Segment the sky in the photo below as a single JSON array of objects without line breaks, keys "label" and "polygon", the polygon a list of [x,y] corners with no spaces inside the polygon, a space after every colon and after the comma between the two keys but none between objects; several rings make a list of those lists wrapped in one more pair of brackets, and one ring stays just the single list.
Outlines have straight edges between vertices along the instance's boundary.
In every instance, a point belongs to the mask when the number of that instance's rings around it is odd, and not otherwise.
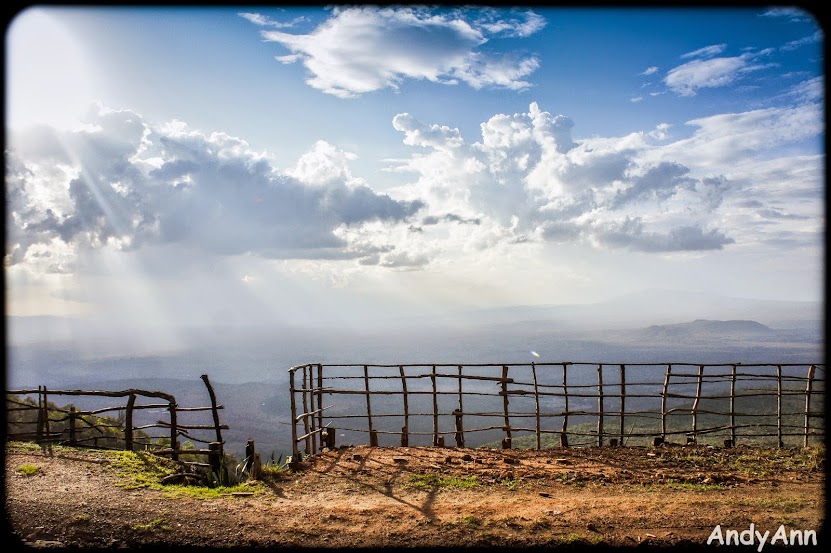
[{"label": "sky", "polygon": [[392,316],[435,316],[455,310],[524,305],[591,303],[656,288],[760,299],[822,301],[825,239],[824,33],[812,15],[794,8],[483,8],[369,7],[136,8],[32,7],[18,14],[6,28],[6,248],[4,258],[7,315],[81,317],[168,335],[180,326],[207,324],[304,324],[318,321],[357,326]]}]

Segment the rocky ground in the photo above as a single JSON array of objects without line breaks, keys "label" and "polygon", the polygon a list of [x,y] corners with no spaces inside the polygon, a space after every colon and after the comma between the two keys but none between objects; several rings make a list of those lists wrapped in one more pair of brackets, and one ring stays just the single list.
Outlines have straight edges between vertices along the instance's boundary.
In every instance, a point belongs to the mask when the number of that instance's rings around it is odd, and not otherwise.
[{"label": "rocky ground", "polygon": [[297,473],[271,472],[250,486],[211,497],[169,490],[155,482],[141,481],[118,466],[109,452],[61,448],[48,452],[32,446],[6,446],[6,519],[10,542],[22,547],[123,548],[156,547],[293,548],[485,546],[514,547],[576,544],[593,546],[704,545],[714,528],[745,530],[751,526],[773,533],[780,528],[820,531],[824,520],[824,451],[684,446],[560,449],[545,451],[435,448],[343,448],[306,459]]}]

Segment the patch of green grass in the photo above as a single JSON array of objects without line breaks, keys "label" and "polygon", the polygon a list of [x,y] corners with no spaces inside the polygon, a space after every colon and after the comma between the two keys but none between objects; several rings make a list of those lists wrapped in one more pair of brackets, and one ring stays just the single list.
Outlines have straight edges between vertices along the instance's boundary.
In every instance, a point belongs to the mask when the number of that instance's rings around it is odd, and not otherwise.
[{"label": "patch of green grass", "polygon": [[165,516],[168,514],[166,510],[162,515],[162,516],[143,524],[139,523],[133,525],[133,529],[144,532],[154,532],[158,530],[168,531],[172,529],[165,520]]},{"label": "patch of green grass", "polygon": [[447,477],[432,473],[434,474],[416,475],[411,476],[409,481],[412,486],[418,489],[446,488],[457,489],[469,489],[479,486],[480,482],[477,476],[457,477]]},{"label": "patch of green grass", "polygon": [[673,489],[689,491],[720,491],[728,489],[728,487],[720,484],[708,484],[689,482],[670,482],[663,483],[663,487]]},{"label": "patch of green grass", "polygon": [[33,476],[41,471],[40,467],[36,465],[27,463],[21,465],[16,468],[16,472],[20,473],[23,477],[29,477]]},{"label": "patch of green grass", "polygon": [[459,524],[463,526],[472,527],[478,527],[482,525],[482,520],[474,515],[468,515],[459,520]]},{"label": "patch of green grass", "polygon": [[72,520],[76,523],[81,524],[85,524],[91,521],[91,515],[90,515],[86,513],[78,513],[73,516]]},{"label": "patch of green grass", "polygon": [[519,484],[519,481],[514,479],[507,479],[499,481],[501,484],[511,491],[516,491],[517,488]]}]

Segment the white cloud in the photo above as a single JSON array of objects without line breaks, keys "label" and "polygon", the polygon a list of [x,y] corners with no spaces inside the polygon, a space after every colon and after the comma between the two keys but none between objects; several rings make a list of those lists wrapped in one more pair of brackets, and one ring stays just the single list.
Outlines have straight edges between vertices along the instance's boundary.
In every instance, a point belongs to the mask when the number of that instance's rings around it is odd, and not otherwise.
[{"label": "white cloud", "polygon": [[724,51],[726,47],[726,44],[718,44],[705,47],[683,54],[680,56],[682,59],[691,58],[706,58],[711,57]]},{"label": "white cloud", "polygon": [[812,16],[806,11],[802,9],[794,7],[778,7],[776,8],[771,8],[758,15],[765,17],[785,18],[792,22],[801,22],[812,21]]},{"label": "white cloud", "polygon": [[[404,220],[416,213],[422,203],[397,201],[376,193],[352,176],[347,165],[352,156],[324,142],[318,142],[287,175],[280,175],[264,153],[253,151],[245,141],[220,132],[206,134],[179,122],[154,126],[134,112],[101,108],[91,121],[94,131],[61,132],[41,129],[32,134],[15,132],[11,137],[7,161],[7,180],[9,220],[7,262],[13,264],[30,261],[33,256],[44,258],[57,240],[76,249],[138,250],[146,246],[174,244],[213,255],[249,254],[269,258],[349,258],[345,243],[334,234],[336,227],[372,220]],[[65,270],[67,265],[63,261],[52,270]]]},{"label": "white cloud", "polygon": [[643,99],[642,95],[637,97],[634,97],[630,98],[630,102],[635,103],[641,102]]},{"label": "white cloud", "polygon": [[733,57],[722,57],[707,59],[696,59],[671,69],[664,78],[664,84],[678,95],[685,96],[694,96],[700,88],[716,88],[728,85],[737,80],[747,73],[769,67],[769,65],[751,63],[754,58],[770,53],[768,49],[755,53],[747,53]]},{"label": "white cloud", "polygon": [[532,12],[526,12],[523,18],[494,19],[490,18],[466,19],[463,10],[441,15],[427,9],[403,8],[380,8],[368,7],[335,9],[332,16],[307,35],[265,30],[260,33],[266,41],[280,43],[292,53],[275,58],[283,63],[301,61],[310,74],[307,84],[326,93],[345,98],[387,88],[396,89],[407,79],[425,79],[435,83],[452,84],[463,82],[474,88],[493,87],[521,90],[532,85],[526,79],[540,66],[536,57],[510,54],[500,56],[483,53],[479,48],[490,40],[505,36],[529,36],[544,26],[544,19]]},{"label": "white cloud", "polygon": [[268,17],[259,13],[245,12],[241,12],[237,14],[254,24],[261,26],[280,28],[290,28],[297,24],[306,20],[306,18],[301,16],[293,19],[292,21],[286,22],[281,22]]},{"label": "white cloud", "polygon": [[799,39],[794,40],[787,43],[780,47],[780,50],[787,51],[795,50],[803,46],[820,42],[823,38],[823,34],[821,30],[818,30],[812,34]]},{"label": "white cloud", "polygon": [[659,70],[659,67],[655,66],[650,66],[641,73],[639,74],[646,76],[651,75],[655,73]]},{"label": "white cloud", "polygon": [[808,102],[821,101],[824,97],[824,76],[818,76],[798,83],[792,87],[786,94],[794,98],[800,102]]}]

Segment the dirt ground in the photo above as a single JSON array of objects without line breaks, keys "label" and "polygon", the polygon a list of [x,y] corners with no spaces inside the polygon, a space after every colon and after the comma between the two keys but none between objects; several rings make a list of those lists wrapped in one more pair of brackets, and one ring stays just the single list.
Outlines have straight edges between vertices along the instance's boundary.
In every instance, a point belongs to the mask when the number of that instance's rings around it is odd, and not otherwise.
[{"label": "dirt ground", "polygon": [[[6,449],[6,522],[10,540],[23,547],[122,548],[166,547],[277,548],[302,547],[513,547],[566,545],[602,546],[679,545],[704,546],[715,526],[742,531],[751,527],[773,533],[779,528],[821,531],[824,520],[824,458],[808,463],[785,450],[780,454],[740,447],[729,450],[694,446],[559,449],[546,451],[436,448],[386,448],[352,447],[326,452],[305,460],[300,471],[269,482],[264,493],[203,499],[187,496],[172,497],[159,489],[124,489],[121,477],[101,453],[79,450],[52,454],[31,450]],[[19,468],[27,464],[39,467],[35,474],[25,477]]]}]

